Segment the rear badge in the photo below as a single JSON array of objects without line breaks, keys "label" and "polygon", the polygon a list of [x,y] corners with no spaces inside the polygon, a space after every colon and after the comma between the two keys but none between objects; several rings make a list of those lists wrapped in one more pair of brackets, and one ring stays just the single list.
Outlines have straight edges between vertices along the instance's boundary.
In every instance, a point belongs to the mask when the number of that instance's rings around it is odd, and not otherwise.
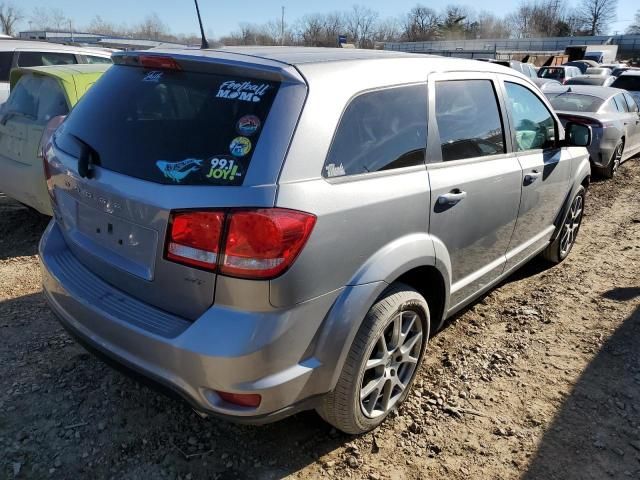
[{"label": "rear badge", "polygon": [[240,166],[238,165],[233,157],[223,156],[215,156],[210,161],[210,168],[206,178],[211,181],[216,180],[220,180],[226,182],[233,182],[238,177],[242,177],[242,172],[239,170]]},{"label": "rear badge", "polygon": [[151,82],[158,83],[161,79],[163,75],[163,72],[159,71],[151,71],[144,77],[142,81],[145,82]]},{"label": "rear badge", "polygon": [[238,157],[242,157],[246,155],[251,151],[252,145],[250,139],[246,137],[241,136],[233,139],[230,145],[230,152],[233,156]]},{"label": "rear badge", "polygon": [[246,115],[241,117],[237,123],[236,129],[239,134],[245,136],[250,136],[256,133],[256,131],[260,128],[261,124],[260,120],[257,116],[253,115]]},{"label": "rear badge", "polygon": [[203,160],[191,159],[185,159],[185,160],[178,162],[157,161],[156,165],[164,175],[165,177],[170,179],[177,183],[179,183],[192,173],[199,170]]}]

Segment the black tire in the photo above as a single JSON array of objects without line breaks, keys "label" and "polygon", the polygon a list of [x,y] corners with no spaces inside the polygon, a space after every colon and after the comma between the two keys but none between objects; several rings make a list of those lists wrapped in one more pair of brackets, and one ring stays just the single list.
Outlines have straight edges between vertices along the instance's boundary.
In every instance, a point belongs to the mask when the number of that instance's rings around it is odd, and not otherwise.
[{"label": "black tire", "polygon": [[[569,254],[574,244],[578,234],[583,216],[584,210],[586,190],[583,186],[580,186],[572,199],[564,219],[557,238],[551,243],[547,247],[541,254],[543,258],[552,263],[557,264],[563,261]],[[572,217],[577,201],[580,205],[580,211],[577,219]],[[572,239],[568,245],[565,242],[565,236],[571,228]]]},{"label": "black tire", "polygon": [[597,169],[597,173],[602,177],[608,179],[613,178],[616,174],[619,168],[621,163],[624,150],[624,140],[621,140],[616,146],[608,164],[606,167],[600,168]]},{"label": "black tire", "polygon": [[[326,395],[317,411],[322,418],[339,430],[348,434],[361,434],[373,429],[383,422],[390,412],[402,403],[408,395],[425,352],[430,330],[429,308],[423,296],[414,289],[402,283],[395,283],[384,292],[368,312],[356,335],[334,390]],[[403,390],[397,393],[393,405],[386,411],[373,418],[366,415],[360,399],[366,372],[372,372],[371,367],[364,369],[381,340],[387,345],[387,340],[382,340],[398,315],[403,329],[403,320],[407,315],[415,321],[410,323],[416,327],[416,322],[420,322],[422,340],[420,346],[416,345],[412,348],[419,349],[419,354],[412,370]],[[396,387],[386,379],[389,361],[386,366],[379,366],[386,372],[380,377],[385,384],[375,391],[376,399],[370,403],[372,412],[386,388],[393,392]],[[402,367],[397,367],[397,374],[393,369],[389,370],[394,377],[400,378]],[[388,356],[399,358],[397,349]],[[412,327],[407,327],[407,333],[405,337],[411,339],[409,335]],[[377,383],[378,379],[370,382]]]}]

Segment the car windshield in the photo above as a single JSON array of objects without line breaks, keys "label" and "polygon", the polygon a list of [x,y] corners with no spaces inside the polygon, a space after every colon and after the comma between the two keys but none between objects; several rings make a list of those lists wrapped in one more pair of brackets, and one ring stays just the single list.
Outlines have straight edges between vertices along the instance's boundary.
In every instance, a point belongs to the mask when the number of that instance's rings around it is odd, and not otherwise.
[{"label": "car windshield", "polygon": [[539,77],[544,78],[563,79],[565,75],[565,70],[561,68],[541,68],[539,72]]},{"label": "car windshield", "polygon": [[600,108],[604,101],[603,99],[594,96],[588,95],[569,93],[545,93],[554,109],[558,111],[587,112],[595,112]]},{"label": "car windshield", "polygon": [[580,76],[578,77],[574,77],[570,79],[565,82],[566,85],[593,85],[600,86],[604,84],[608,77],[604,76],[592,76],[588,77],[584,76]]},{"label": "car windshield", "polygon": [[586,69],[586,74],[589,75],[610,75],[611,71],[610,69],[606,68],[592,68],[594,67]]},{"label": "car windshield", "polygon": [[88,147],[97,154],[97,164],[107,169],[157,183],[199,185],[242,185],[280,83],[241,76],[166,70],[155,71],[137,67],[116,65],[110,68],[86,94],[69,116],[54,142],[60,149],[79,158],[80,152]]},{"label": "car windshield", "polygon": [[633,91],[640,91],[640,75],[622,75],[617,78],[611,86],[617,88]]}]

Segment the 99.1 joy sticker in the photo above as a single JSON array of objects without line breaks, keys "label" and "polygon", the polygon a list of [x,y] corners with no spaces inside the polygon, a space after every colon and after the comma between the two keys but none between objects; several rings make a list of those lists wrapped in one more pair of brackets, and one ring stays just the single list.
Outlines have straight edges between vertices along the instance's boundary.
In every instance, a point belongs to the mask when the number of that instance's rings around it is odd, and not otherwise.
[{"label": "99.1 joy sticker", "polygon": [[237,132],[241,135],[246,136],[250,136],[256,133],[256,131],[260,128],[261,124],[260,120],[257,116],[253,115],[245,115],[238,120],[236,127]]},{"label": "99.1 joy sticker", "polygon": [[242,177],[242,173],[239,169],[239,166],[233,158],[229,158],[225,156],[215,156],[210,161],[210,168],[206,178],[210,180],[218,180],[232,182],[238,177]]},{"label": "99.1 joy sticker", "polygon": [[229,147],[230,149],[230,153],[235,157],[242,157],[246,155],[251,151],[252,145],[250,139],[246,137],[241,136],[233,139]]}]

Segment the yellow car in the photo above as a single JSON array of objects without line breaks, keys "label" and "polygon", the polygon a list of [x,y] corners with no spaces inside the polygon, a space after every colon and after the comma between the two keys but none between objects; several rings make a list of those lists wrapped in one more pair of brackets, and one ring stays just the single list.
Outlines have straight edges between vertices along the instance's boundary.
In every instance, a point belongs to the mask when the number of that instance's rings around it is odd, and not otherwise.
[{"label": "yellow car", "polygon": [[91,86],[111,66],[104,64],[86,64],[84,65],[65,65],[19,68],[12,70],[10,77],[11,92],[7,101],[0,109],[0,191],[26,205],[46,215],[53,215],[47,191],[40,147],[45,131],[50,130],[49,135]]}]

